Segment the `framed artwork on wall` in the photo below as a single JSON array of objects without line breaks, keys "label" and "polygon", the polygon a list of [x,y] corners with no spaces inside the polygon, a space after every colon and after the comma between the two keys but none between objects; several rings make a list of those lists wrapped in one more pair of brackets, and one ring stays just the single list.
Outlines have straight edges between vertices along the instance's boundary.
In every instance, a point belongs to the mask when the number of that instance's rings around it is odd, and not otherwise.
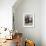
[{"label": "framed artwork on wall", "polygon": [[34,27],[34,14],[32,13],[24,13],[23,16],[23,26],[26,27]]}]

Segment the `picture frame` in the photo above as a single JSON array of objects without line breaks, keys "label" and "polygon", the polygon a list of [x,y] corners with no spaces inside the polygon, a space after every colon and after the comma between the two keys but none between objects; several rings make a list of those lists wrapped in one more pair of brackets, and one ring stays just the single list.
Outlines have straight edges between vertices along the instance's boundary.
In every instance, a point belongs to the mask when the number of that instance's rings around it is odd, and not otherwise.
[{"label": "picture frame", "polygon": [[23,26],[26,27],[34,27],[34,13],[30,13],[28,12],[27,14],[27,12],[23,14]]}]

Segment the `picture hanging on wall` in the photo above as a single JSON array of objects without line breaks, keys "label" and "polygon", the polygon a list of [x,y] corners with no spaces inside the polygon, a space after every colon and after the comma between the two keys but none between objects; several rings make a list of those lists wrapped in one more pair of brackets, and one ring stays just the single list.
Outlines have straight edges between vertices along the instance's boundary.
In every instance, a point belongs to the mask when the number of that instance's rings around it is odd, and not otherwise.
[{"label": "picture hanging on wall", "polygon": [[34,14],[32,13],[24,13],[23,16],[23,26],[26,27],[34,27]]}]

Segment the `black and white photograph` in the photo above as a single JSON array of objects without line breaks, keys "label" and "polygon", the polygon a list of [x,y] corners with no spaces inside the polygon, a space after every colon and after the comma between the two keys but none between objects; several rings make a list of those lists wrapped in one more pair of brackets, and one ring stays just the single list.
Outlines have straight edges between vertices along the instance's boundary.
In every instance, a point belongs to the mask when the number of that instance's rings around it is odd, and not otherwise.
[{"label": "black and white photograph", "polygon": [[25,13],[23,16],[23,21],[24,27],[33,27],[34,25],[34,15],[29,13]]}]

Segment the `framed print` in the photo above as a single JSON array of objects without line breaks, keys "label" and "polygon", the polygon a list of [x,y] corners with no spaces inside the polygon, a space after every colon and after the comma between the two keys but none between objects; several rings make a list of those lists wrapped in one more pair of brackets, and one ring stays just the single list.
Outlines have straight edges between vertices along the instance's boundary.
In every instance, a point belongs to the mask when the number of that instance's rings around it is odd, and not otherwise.
[{"label": "framed print", "polygon": [[32,13],[24,13],[23,16],[23,26],[26,27],[34,27],[34,14]]}]

